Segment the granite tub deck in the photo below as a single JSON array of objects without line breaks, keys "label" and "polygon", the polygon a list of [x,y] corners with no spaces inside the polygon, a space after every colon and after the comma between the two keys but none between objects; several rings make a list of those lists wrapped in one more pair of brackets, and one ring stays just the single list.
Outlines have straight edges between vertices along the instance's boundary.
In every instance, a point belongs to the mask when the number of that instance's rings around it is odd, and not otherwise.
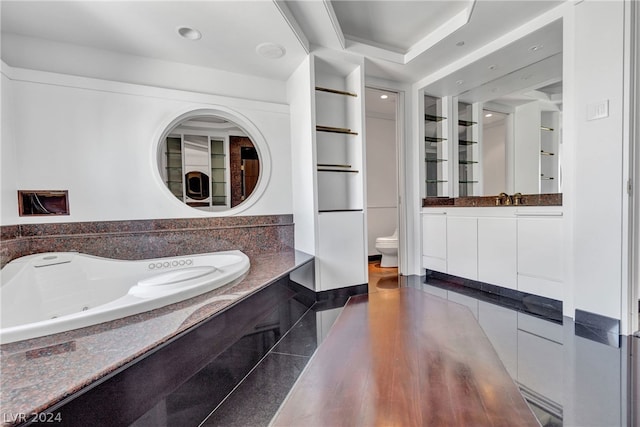
[{"label": "granite tub deck", "polygon": [[1,345],[0,354],[1,383],[0,388],[0,419],[3,425],[10,425],[22,414],[42,413],[59,402],[112,373],[189,329],[273,283],[278,279],[313,259],[310,255],[292,250],[251,256],[251,268],[245,277],[239,281],[202,295],[158,309],[114,321],[54,335]]}]

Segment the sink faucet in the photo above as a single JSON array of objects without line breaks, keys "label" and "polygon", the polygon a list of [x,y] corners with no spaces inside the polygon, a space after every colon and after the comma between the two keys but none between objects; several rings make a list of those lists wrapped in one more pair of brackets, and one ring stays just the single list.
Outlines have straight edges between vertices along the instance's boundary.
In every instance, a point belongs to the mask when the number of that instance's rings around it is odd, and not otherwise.
[{"label": "sink faucet", "polygon": [[[496,206],[498,206],[503,205],[503,204],[508,206],[512,204],[512,197],[507,194],[503,192],[496,197]],[[502,203],[502,202],[504,198],[504,203]]]},{"label": "sink faucet", "polygon": [[522,203],[522,194],[518,192],[513,195],[514,205],[521,205]]}]

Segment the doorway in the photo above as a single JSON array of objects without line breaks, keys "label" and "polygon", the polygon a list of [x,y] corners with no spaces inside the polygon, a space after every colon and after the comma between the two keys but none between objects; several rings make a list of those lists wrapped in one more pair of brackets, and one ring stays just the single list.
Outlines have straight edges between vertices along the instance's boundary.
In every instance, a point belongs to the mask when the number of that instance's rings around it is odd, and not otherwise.
[{"label": "doorway", "polygon": [[399,150],[398,137],[398,93],[375,88],[367,87],[365,97],[366,131],[366,172],[367,204],[366,208],[369,268],[369,292],[397,287],[399,271],[398,267],[400,242],[398,194],[399,170],[398,154]]}]

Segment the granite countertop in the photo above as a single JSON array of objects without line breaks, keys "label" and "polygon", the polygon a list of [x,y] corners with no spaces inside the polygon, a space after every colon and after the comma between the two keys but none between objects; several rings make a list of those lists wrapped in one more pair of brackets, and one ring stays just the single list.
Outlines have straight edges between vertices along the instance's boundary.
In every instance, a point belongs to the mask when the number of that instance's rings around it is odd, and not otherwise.
[{"label": "granite countertop", "polygon": [[132,361],[191,327],[219,312],[313,259],[311,255],[292,250],[275,253],[268,253],[251,257],[251,268],[242,280],[196,297],[151,311],[105,323],[57,334],[6,344],[0,346],[0,419],[3,425],[21,414],[41,413],[58,402]]},{"label": "granite countertop", "polygon": [[[439,207],[497,207],[496,202],[497,194],[490,196],[473,196],[452,198],[446,197],[427,197],[422,200],[422,208]],[[523,194],[519,205],[512,204],[508,205],[497,205],[499,206],[516,207],[539,206],[562,206],[562,193],[552,193],[550,194]]]}]

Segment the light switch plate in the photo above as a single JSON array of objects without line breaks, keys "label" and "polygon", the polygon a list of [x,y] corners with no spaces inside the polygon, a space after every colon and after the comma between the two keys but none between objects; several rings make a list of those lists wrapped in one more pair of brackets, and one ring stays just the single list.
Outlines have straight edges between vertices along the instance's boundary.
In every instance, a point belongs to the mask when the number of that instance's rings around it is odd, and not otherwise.
[{"label": "light switch plate", "polygon": [[587,120],[595,120],[605,118],[609,116],[609,103],[608,99],[602,101],[591,103],[587,105]]}]

